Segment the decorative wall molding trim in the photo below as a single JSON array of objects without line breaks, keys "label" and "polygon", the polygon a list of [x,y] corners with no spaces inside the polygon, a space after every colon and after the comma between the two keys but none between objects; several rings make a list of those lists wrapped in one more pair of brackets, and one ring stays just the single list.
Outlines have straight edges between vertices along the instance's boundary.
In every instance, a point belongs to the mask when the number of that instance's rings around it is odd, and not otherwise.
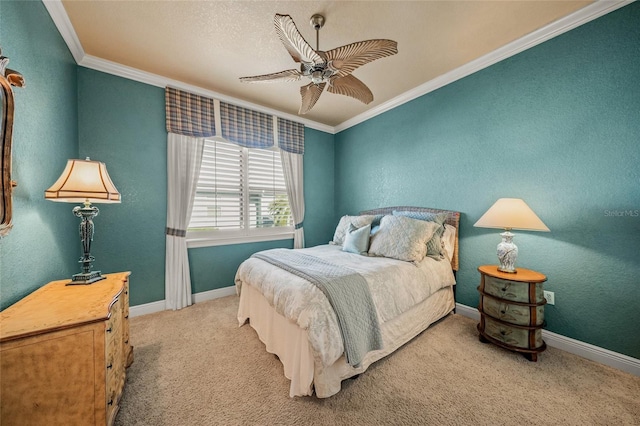
[{"label": "decorative wall molding trim", "polygon": [[[640,359],[631,357],[593,345],[557,334],[543,329],[542,334],[547,345],[582,357],[629,373],[640,377]],[[197,303],[237,294],[235,286],[229,286],[222,288],[193,294],[193,302]],[[165,300],[140,305],[130,306],[130,317],[145,315],[165,310]],[[480,315],[477,309],[456,302],[456,313],[473,319],[479,321]]]},{"label": "decorative wall molding trim", "polygon": [[44,5],[53,21],[75,60],[78,65],[85,55],[85,53],[63,5],[61,0],[42,0]]},{"label": "decorative wall molding trim", "polygon": [[633,2],[635,0],[599,0],[575,12],[545,26],[485,55],[431,80],[340,124],[335,127],[335,133],[345,130],[410,101],[456,81],[535,46]]},{"label": "decorative wall molding trim", "polygon": [[257,111],[301,123],[310,128],[333,134],[335,129],[330,126],[307,119],[239,99],[161,76],[86,54],[80,42],[68,16],[61,0],[42,0],[44,5],[78,65],[87,68],[92,69],[154,86],[161,87],[171,86],[183,90],[209,97]]},{"label": "decorative wall molding trim", "polygon": [[[558,334],[546,330],[542,330],[542,336],[547,345],[585,358],[626,372],[640,377],[640,359],[635,358],[612,351]],[[477,309],[462,304],[456,303],[456,313],[473,319],[479,321],[480,315]]]},{"label": "decorative wall molding trim", "polygon": [[165,300],[157,301],[139,305],[130,306],[129,313],[130,318],[160,312],[165,310]]},{"label": "decorative wall molding trim", "polygon": [[[223,287],[223,288],[192,294],[192,303],[200,303],[206,301],[228,296],[236,294],[236,286]],[[165,300],[158,301],[140,305],[131,306],[129,311],[130,313],[130,317],[134,317],[164,311],[165,309]]]},{"label": "decorative wall molding trim", "polygon": [[158,87],[163,87],[170,86],[179,89],[239,106],[303,124],[307,127],[329,133],[334,133],[334,128],[330,126],[303,118],[297,115],[290,114],[239,99],[213,91],[205,89],[176,80],[167,78],[159,75],[140,70],[117,63],[89,55],[85,55],[82,60],[77,63],[81,66],[114,75]]},{"label": "decorative wall molding trim", "polygon": [[332,134],[340,132],[442,87],[550,39],[633,2],[635,0],[599,0],[573,13],[458,68],[425,83],[334,127],[282,112],[198,87],[85,54],[77,35],[67,15],[61,0],[43,0],[44,4],[75,59],[78,65],[158,87],[170,86],[244,107],[301,123],[310,128]]}]

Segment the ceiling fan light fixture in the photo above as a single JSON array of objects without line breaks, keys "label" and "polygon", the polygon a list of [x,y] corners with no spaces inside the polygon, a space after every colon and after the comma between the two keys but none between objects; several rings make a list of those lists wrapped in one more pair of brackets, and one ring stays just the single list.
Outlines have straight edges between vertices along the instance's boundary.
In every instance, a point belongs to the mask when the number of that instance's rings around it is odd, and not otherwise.
[{"label": "ceiling fan light fixture", "polygon": [[314,70],[311,75],[311,79],[314,84],[319,84],[323,82],[324,80],[324,74],[322,70]]}]

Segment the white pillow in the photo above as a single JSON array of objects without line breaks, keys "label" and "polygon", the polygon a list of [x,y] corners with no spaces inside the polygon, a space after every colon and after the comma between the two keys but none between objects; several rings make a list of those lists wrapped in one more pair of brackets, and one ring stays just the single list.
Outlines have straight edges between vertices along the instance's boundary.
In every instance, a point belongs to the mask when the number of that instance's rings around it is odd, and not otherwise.
[{"label": "white pillow", "polygon": [[369,254],[413,262],[419,262],[424,259],[427,249],[426,244],[432,237],[440,225],[436,223],[408,218],[409,217],[387,215],[382,218],[380,228],[372,242],[369,250]]},{"label": "white pillow", "polygon": [[372,223],[375,217],[374,215],[368,215],[352,216],[344,215],[340,220],[336,228],[333,239],[331,243],[338,245],[343,245],[345,236],[350,224],[351,224],[356,228],[361,228]]},{"label": "white pillow", "polygon": [[364,254],[368,251],[371,229],[371,225],[367,225],[361,228],[357,228],[351,224],[350,224],[344,240],[342,251],[360,254]]},{"label": "white pillow", "polygon": [[453,226],[445,223],[444,228],[445,226],[444,232],[441,238],[443,246],[444,251],[447,258],[450,262],[452,259],[454,254],[455,246],[456,228]]}]

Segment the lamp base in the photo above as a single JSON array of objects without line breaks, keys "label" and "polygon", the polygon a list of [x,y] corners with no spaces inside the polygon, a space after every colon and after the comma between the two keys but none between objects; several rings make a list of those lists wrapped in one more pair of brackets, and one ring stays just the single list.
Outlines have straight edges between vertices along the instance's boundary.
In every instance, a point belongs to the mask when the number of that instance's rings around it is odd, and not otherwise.
[{"label": "lamp base", "polygon": [[72,275],[72,281],[65,285],[88,285],[107,278],[104,276],[102,276],[100,271],[92,271],[88,273],[80,273]]},{"label": "lamp base", "polygon": [[515,265],[518,254],[518,249],[516,245],[513,241],[514,234],[508,231],[501,233],[502,240],[497,247],[497,254],[501,265],[498,267],[498,271],[506,273],[516,273]]}]

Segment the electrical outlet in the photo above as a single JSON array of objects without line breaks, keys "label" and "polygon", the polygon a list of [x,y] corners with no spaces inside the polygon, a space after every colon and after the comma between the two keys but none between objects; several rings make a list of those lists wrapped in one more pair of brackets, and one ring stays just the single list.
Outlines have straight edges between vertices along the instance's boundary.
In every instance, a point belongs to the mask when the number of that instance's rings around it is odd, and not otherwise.
[{"label": "electrical outlet", "polygon": [[554,292],[544,290],[544,297],[549,305],[554,305],[555,303],[555,301]]}]

